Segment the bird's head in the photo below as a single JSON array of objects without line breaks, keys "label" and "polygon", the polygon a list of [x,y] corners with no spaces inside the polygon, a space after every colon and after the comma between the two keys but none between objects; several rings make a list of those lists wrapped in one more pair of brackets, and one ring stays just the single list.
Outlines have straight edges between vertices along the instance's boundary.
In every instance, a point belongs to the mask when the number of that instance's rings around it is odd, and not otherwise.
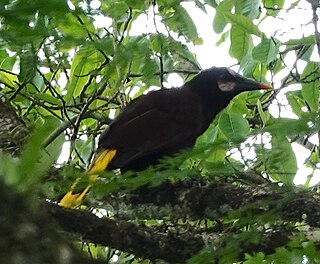
[{"label": "bird's head", "polygon": [[189,82],[185,86],[187,90],[191,90],[194,94],[195,93],[201,98],[203,107],[208,117],[208,120],[212,120],[216,114],[229,104],[229,103],[234,97],[242,92],[246,91],[259,90],[272,90],[272,87],[258,82],[253,80],[248,79],[240,75],[234,71],[228,68],[224,67],[212,67],[212,68],[202,71],[197,75]]},{"label": "bird's head", "polygon": [[194,79],[198,85],[203,86],[201,89],[206,89],[210,90],[213,94],[217,96],[221,94],[226,97],[233,97],[238,94],[244,91],[259,90],[272,90],[272,87],[244,77],[240,75],[231,69],[224,67],[213,67],[199,73]]}]

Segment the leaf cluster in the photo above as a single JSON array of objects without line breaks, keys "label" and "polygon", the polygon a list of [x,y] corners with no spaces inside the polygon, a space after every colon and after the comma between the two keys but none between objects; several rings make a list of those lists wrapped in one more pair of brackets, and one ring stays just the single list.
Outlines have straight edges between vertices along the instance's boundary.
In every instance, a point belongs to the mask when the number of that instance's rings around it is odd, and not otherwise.
[{"label": "leaf cluster", "polygon": [[[227,263],[243,260],[247,263],[293,261],[302,260],[306,255],[309,261],[319,259],[315,243],[309,241],[296,223],[284,221],[271,211],[263,211],[267,204],[261,203],[262,212],[253,210],[250,206],[237,210],[227,207],[223,209],[228,213],[222,217],[214,211],[209,211],[206,217],[195,219],[183,213],[183,208],[177,211],[170,207],[121,208],[113,202],[143,188],[157,187],[168,181],[172,183],[188,181],[195,176],[213,184],[224,180],[237,186],[270,182],[293,186],[294,178],[301,166],[308,168],[304,188],[308,188],[314,182],[319,171],[319,133],[320,129],[319,96],[319,61],[313,57],[320,58],[319,43],[319,34],[311,16],[309,23],[315,27],[314,34],[284,39],[285,31],[263,32],[261,25],[269,19],[281,19],[285,14],[299,10],[300,0],[288,7],[286,0],[223,1],[175,1],[169,0],[147,1],[136,0],[102,1],[63,0],[45,1],[5,0],[0,2],[0,96],[11,104],[31,132],[19,158],[12,158],[6,154],[1,154],[0,173],[2,182],[19,193],[23,193],[31,205],[39,196],[55,201],[68,190],[74,180],[82,175],[79,185],[89,183],[83,170],[93,158],[98,136],[102,131],[129,101],[153,89],[161,89],[168,85],[169,78],[176,75],[185,82],[201,69],[195,55],[190,50],[193,45],[201,45],[202,41],[189,10],[184,6],[184,2],[191,2],[205,14],[212,7],[215,13],[212,23],[213,29],[221,38],[216,45],[230,45],[229,53],[235,60],[240,72],[246,76],[264,82],[271,82],[277,89],[272,93],[263,94],[259,92],[241,94],[217,117],[208,131],[199,138],[195,148],[165,159],[157,166],[140,173],[129,172],[125,174],[110,172],[102,173],[100,180],[95,183],[85,203],[86,208],[95,207],[115,218],[121,215],[136,225],[143,225],[160,230],[166,234],[205,234],[208,244],[199,254],[190,259],[190,263],[211,263],[212,259]],[[264,240],[264,235],[284,229],[294,231],[287,246],[280,247],[273,252],[268,252],[261,248],[236,255],[243,243],[257,244]],[[145,263],[149,262],[111,248],[99,247],[89,244],[83,248],[93,256],[124,263]],[[299,165],[294,145],[302,146],[308,153],[308,158]],[[224,238],[216,243],[213,229]],[[290,116],[286,116],[287,109],[293,112]],[[267,109],[277,109],[271,115]]]}]

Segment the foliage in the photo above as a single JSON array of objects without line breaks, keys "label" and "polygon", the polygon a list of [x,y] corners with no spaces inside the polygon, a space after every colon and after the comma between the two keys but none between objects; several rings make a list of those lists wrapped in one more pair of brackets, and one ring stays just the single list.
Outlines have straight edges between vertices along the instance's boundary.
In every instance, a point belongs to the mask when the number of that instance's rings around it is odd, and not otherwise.
[{"label": "foliage", "polygon": [[[303,1],[265,0],[241,1],[227,0],[187,1],[105,0],[101,1],[79,0],[32,0],[2,0],[0,4],[0,78],[1,96],[8,99],[33,132],[23,150],[19,162],[4,155],[1,164],[1,177],[12,176],[3,180],[23,193],[33,188],[37,193],[54,200],[64,193],[79,175],[74,167],[85,168],[92,159],[98,135],[111,120],[129,101],[151,89],[164,87],[174,72],[185,80],[199,71],[200,67],[196,57],[191,51],[194,45],[201,45],[203,41],[185,3],[190,1],[205,14],[210,9],[214,9],[213,29],[221,38],[216,45],[230,45],[229,53],[237,62],[239,71],[245,76],[274,84],[276,92],[263,94],[259,92],[240,94],[215,120],[207,132],[198,139],[195,149],[187,151],[174,158],[165,159],[158,167],[151,168],[138,175],[129,172],[121,176],[108,171],[95,185],[87,201],[88,205],[105,206],[98,201],[117,191],[129,192],[145,185],[156,186],[168,179],[174,181],[188,178],[197,174],[207,177],[213,181],[233,178],[238,171],[256,174],[269,181],[292,185],[299,168],[304,167],[309,171],[304,184],[305,189],[318,182],[315,175],[319,175],[319,133],[320,129],[319,94],[320,79],[319,60],[319,32],[313,28],[313,34],[303,34],[296,38],[291,37],[284,31],[265,32],[260,28],[267,19],[277,19],[302,7],[316,16],[311,5]],[[246,219],[242,225],[235,223],[243,216],[239,213],[234,215],[232,228],[239,231],[248,228],[246,232],[236,234],[228,246],[215,251],[209,246],[191,259],[189,263],[211,263],[212,258],[218,258],[226,263],[239,261],[238,256],[231,253],[239,249],[243,241],[260,240],[256,231],[267,225],[279,225],[279,220],[274,215],[256,224],[257,215],[250,219]],[[320,261],[314,245],[302,235],[297,237],[293,236],[288,247],[278,248],[275,253],[270,254],[259,252],[245,255],[245,263],[271,262],[275,260],[279,263],[300,262],[304,259]],[[68,156],[61,165],[64,170],[63,177],[46,177],[45,172],[55,163],[62,146],[67,147]],[[107,254],[103,249],[90,246],[93,255],[111,258],[109,254],[119,255],[117,263],[145,263],[137,258],[110,250]],[[294,144],[304,148],[309,156],[302,164],[298,164]],[[275,114],[268,113],[269,107],[280,110]],[[143,222],[147,225],[158,219],[150,219]],[[286,110],[292,111],[289,117],[285,116]],[[309,22],[315,26],[311,14]],[[220,219],[227,222],[232,220]]]}]

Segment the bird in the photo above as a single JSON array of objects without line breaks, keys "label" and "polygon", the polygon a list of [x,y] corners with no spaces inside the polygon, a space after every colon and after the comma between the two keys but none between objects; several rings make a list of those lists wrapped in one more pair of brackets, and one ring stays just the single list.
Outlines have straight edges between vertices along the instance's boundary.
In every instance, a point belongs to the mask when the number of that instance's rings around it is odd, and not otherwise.
[{"label": "bird", "polygon": [[[217,115],[224,109],[235,96],[245,91],[260,90],[272,90],[271,86],[244,77],[227,67],[212,67],[202,71],[181,87],[152,91],[131,101],[100,135],[97,150],[93,161],[87,170],[90,180],[95,181],[101,171],[119,169],[122,173],[130,170],[137,172],[144,170],[149,166],[157,164],[160,158],[178,153],[185,149],[193,147],[198,137],[204,133]],[[74,208],[78,207],[91,187],[91,184],[79,192],[75,192],[77,180],[60,202],[60,206]]]}]

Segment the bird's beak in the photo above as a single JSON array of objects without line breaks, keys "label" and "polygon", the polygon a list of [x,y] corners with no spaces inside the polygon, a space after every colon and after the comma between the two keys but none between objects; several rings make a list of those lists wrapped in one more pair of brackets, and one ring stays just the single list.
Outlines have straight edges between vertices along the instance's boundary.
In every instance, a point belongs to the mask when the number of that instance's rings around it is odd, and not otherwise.
[{"label": "bird's beak", "polygon": [[245,78],[244,78],[235,84],[237,85],[235,86],[236,90],[242,91],[259,90],[273,90],[273,88],[271,86],[257,82],[256,81]]},{"label": "bird's beak", "polygon": [[262,83],[260,83],[259,86],[260,89],[265,90],[273,90],[273,87],[270,86]]}]

